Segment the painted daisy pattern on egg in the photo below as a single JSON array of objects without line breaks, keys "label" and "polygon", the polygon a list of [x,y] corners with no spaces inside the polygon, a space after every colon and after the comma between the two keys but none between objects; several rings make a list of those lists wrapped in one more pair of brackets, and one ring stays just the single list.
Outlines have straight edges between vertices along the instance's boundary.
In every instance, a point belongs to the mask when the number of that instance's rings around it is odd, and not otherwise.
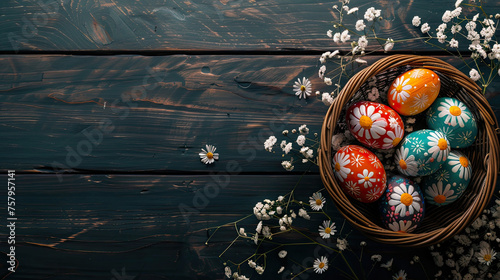
[{"label": "painted daisy pattern on egg", "polygon": [[450,153],[449,157],[448,164],[452,166],[452,167],[451,171],[454,173],[458,173],[460,179],[469,180],[471,175],[471,171],[472,169],[469,161],[467,157],[464,155],[455,151],[452,153]]},{"label": "painted daisy pattern on egg", "polygon": [[387,123],[376,110],[375,106],[371,105],[367,106],[363,104],[358,107],[355,107],[351,116],[350,114],[350,125],[354,126],[353,131],[355,133],[360,137],[364,137],[369,140],[373,138],[374,139],[379,139],[382,135],[386,133],[385,127]]},{"label": "painted daisy pattern on egg", "polygon": [[427,152],[432,155],[430,159],[430,161],[437,160],[435,161],[440,162],[445,161],[450,150],[450,146],[448,141],[445,135],[442,133],[438,131],[431,131],[429,136],[426,138],[430,141],[428,143],[430,147]]},{"label": "painted daisy pattern on egg", "polygon": [[396,206],[395,210],[400,216],[404,217],[408,215],[411,215],[416,212],[420,211],[420,203],[421,199],[418,193],[412,185],[407,185],[402,183],[398,186],[394,187],[394,191],[391,195],[388,203],[392,206]]},{"label": "painted daisy pattern on egg", "polygon": [[395,129],[394,133],[393,131],[388,131],[387,134],[388,137],[384,138],[384,144],[382,148],[385,149],[389,149],[397,146],[402,139],[404,134],[404,132],[403,128],[399,126],[395,126],[394,129]]},{"label": "painted daisy pattern on egg", "polygon": [[458,197],[455,193],[451,188],[451,184],[446,184],[443,190],[443,182],[438,180],[437,184],[433,184],[425,190],[426,197],[428,202],[432,204],[439,205],[445,205],[450,203],[456,200]]},{"label": "painted daisy pattern on egg", "polygon": [[389,224],[388,225],[389,229],[390,229],[396,232],[407,233],[409,233],[415,230],[416,229],[416,225],[413,224],[411,220],[402,220],[398,221],[395,221]]},{"label": "painted daisy pattern on egg", "polygon": [[466,106],[461,101],[454,99],[449,98],[439,102],[440,106],[436,109],[439,111],[438,117],[442,117],[446,116],[445,123],[453,126],[459,125],[460,127],[464,127],[466,122],[470,119],[470,117],[465,110],[466,110]]},{"label": "painted daisy pattern on egg", "polygon": [[373,183],[377,180],[374,178],[372,178],[374,174],[374,172],[364,168],[363,173],[357,175],[359,179],[357,184],[361,184],[366,188],[372,187]]},{"label": "painted daisy pattern on egg", "polygon": [[346,167],[350,162],[349,158],[349,154],[343,153],[336,153],[334,157],[333,163],[334,165],[335,174],[338,179],[343,182],[344,180],[351,171],[352,170],[347,167]]},{"label": "painted daisy pattern on egg", "polygon": [[412,87],[412,85],[407,83],[411,80],[409,78],[407,79],[406,80],[404,76],[399,76],[395,81],[393,85],[393,87],[394,87],[390,93],[392,95],[392,99],[397,101],[398,103],[406,101],[407,99],[410,95],[408,92]]},{"label": "painted daisy pattern on egg", "polygon": [[400,147],[396,152],[396,157],[395,157],[398,170],[403,174],[409,176],[416,176],[418,173],[418,164],[416,160],[415,162],[415,158],[414,155],[409,155],[409,150],[408,148]]}]

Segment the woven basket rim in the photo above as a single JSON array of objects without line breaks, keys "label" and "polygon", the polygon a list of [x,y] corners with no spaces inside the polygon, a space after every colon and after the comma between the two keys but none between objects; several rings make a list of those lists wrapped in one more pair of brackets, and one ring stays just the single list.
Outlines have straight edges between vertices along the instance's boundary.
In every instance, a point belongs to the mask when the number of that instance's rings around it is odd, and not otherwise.
[{"label": "woven basket rim", "polygon": [[[318,160],[321,178],[325,187],[335,203],[339,211],[352,225],[370,238],[376,241],[406,247],[418,247],[429,246],[447,240],[462,230],[479,216],[490,201],[495,189],[499,164],[500,147],[497,135],[498,127],[498,122],[491,107],[481,91],[479,86],[463,73],[451,65],[435,57],[412,55],[392,55],[383,58],[358,72],[348,81],[326,113],[322,127]],[[467,92],[477,107],[479,113],[485,122],[485,133],[489,142],[489,152],[484,161],[488,164],[484,186],[479,192],[466,211],[460,218],[452,221],[446,227],[422,233],[405,233],[395,232],[381,227],[363,215],[351,202],[348,197],[342,190],[336,181],[331,164],[332,160],[331,141],[339,117],[346,104],[351,100],[360,87],[372,77],[392,68],[408,65],[414,67],[426,68],[440,73],[453,80]]]}]

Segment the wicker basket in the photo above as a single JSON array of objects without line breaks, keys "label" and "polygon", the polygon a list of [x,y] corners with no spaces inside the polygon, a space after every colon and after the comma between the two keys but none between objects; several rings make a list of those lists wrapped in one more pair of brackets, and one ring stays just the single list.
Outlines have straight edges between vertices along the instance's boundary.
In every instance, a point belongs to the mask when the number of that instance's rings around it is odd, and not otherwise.
[{"label": "wicker basket", "polygon": [[[360,71],[350,79],[328,110],[323,123],[321,137],[321,147],[319,151],[319,163],[321,178],[326,188],[333,199],[340,213],[355,227],[370,238],[379,242],[408,247],[421,247],[435,244],[446,240],[461,231],[477,218],[489,202],[495,190],[500,153],[499,142],[497,137],[498,125],[495,115],[487,101],[476,84],[461,72],[446,62],[432,57],[409,55],[392,55],[379,60],[370,66]],[[362,93],[368,90],[368,81],[376,75],[376,86],[383,96],[384,91],[397,76],[412,68],[418,67],[427,68],[433,70],[440,76],[441,82],[440,96],[451,96],[460,100],[466,104],[476,117],[479,132],[475,142],[471,147],[459,150],[468,156],[473,168],[473,175],[468,187],[460,199],[450,205],[437,208],[427,204],[426,215],[418,229],[411,233],[399,233],[384,228],[381,223],[377,203],[365,204],[353,199],[345,194],[335,179],[332,167],[332,160],[334,153],[331,142],[332,136],[345,128],[338,126],[338,121],[345,117],[345,109],[352,103],[364,98]]]}]

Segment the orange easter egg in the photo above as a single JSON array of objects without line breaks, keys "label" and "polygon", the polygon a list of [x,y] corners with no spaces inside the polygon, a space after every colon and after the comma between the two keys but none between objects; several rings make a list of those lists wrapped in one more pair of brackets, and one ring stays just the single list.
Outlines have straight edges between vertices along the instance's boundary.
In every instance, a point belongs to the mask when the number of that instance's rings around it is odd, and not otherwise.
[{"label": "orange easter egg", "polygon": [[438,95],[440,90],[440,80],[437,74],[431,70],[421,68],[417,68],[406,72],[397,77],[391,85],[388,92],[388,102],[391,107],[400,114],[406,116],[416,115],[426,110],[434,102]]}]

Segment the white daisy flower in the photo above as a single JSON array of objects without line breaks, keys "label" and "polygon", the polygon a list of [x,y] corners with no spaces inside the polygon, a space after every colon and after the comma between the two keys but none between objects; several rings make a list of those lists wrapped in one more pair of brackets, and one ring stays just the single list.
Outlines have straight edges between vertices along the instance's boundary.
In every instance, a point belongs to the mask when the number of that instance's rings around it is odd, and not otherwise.
[{"label": "white daisy flower", "polygon": [[324,197],[322,196],[321,192],[315,192],[309,199],[310,206],[313,210],[318,211],[320,211],[323,207],[326,201]]},{"label": "white daisy flower", "polygon": [[321,274],[328,269],[328,259],[324,256],[320,257],[322,258],[317,258],[314,262],[313,267],[315,272],[319,274]]},{"label": "white daisy flower", "polygon": [[471,168],[469,160],[464,155],[460,154],[456,154],[452,153],[453,154],[449,154],[449,159],[448,164],[452,166],[453,166],[451,171],[455,173],[459,170],[459,178],[466,180],[468,180],[471,176]]},{"label": "white daisy flower", "polygon": [[395,157],[398,170],[403,174],[409,176],[416,176],[418,173],[418,164],[413,155],[408,156],[409,152],[408,148],[401,147],[401,148],[396,151],[396,157]]},{"label": "white daisy flower", "polygon": [[219,159],[219,153],[215,153],[216,147],[212,145],[206,145],[206,150],[202,148],[202,152],[199,153],[200,158],[203,163],[206,164],[210,164],[214,163],[214,161]]},{"label": "white daisy flower", "polygon": [[372,254],[371,259],[372,261],[379,262],[382,260],[382,256],[377,254],[373,255]]},{"label": "white daisy flower", "polygon": [[450,150],[450,147],[449,142],[444,134],[438,131],[431,131],[429,136],[426,138],[429,140],[428,145],[432,148],[429,148],[428,153],[432,155],[431,156],[430,161],[437,160],[437,162],[441,162],[446,160],[447,157]]},{"label": "white daisy flower", "polygon": [[374,139],[379,139],[382,135],[386,133],[385,127],[387,124],[385,119],[381,118],[381,114],[379,112],[375,112],[376,108],[372,105],[366,106],[364,104],[353,109],[353,112],[350,116],[350,123],[352,127],[354,125],[353,132],[358,134],[358,136],[362,137],[364,133],[365,138],[369,140],[373,138]]},{"label": "white daisy flower", "polygon": [[323,221],[322,225],[319,226],[319,233],[322,238],[325,239],[329,238],[336,233],[336,228],[335,223],[327,220]]},{"label": "white daisy flower", "polygon": [[492,262],[492,261],[496,259],[496,257],[495,257],[497,253],[487,245],[483,245],[485,246],[481,246],[480,251],[475,254],[480,263],[485,264],[489,266]]},{"label": "white daisy flower", "polygon": [[420,203],[421,199],[418,193],[412,184],[407,187],[403,182],[399,186],[395,186],[393,192],[390,197],[388,204],[392,206],[396,206],[395,212],[399,212],[400,216],[403,217],[407,216],[407,211],[409,216],[416,212],[420,211]]},{"label": "white daisy flower", "polygon": [[410,95],[407,91],[411,89],[412,87],[411,85],[407,84],[410,80],[409,78],[405,80],[404,81],[404,76],[400,76],[402,77],[398,77],[392,86],[394,87],[390,93],[392,95],[392,99],[396,101],[396,98],[398,103],[406,101],[407,99]]},{"label": "white daisy flower", "polygon": [[349,154],[345,154],[342,152],[335,154],[333,162],[336,177],[342,182],[344,181],[344,180],[350,172],[351,171],[350,169],[346,167],[350,162],[349,158]]},{"label": "white daisy flower", "polygon": [[443,190],[443,182],[438,180],[437,184],[433,184],[429,187],[426,189],[425,194],[426,193],[428,197],[432,198],[437,205],[446,205],[448,201],[453,200],[457,198],[457,195],[453,195],[455,190],[451,190],[451,184],[447,184]]},{"label": "white daisy flower", "polygon": [[438,116],[440,117],[446,116],[444,123],[450,125],[454,127],[458,123],[460,127],[464,127],[466,122],[470,119],[470,116],[464,111],[468,108],[460,101],[451,99],[447,99],[440,102],[440,106],[438,107],[438,111],[440,112]]},{"label": "white daisy flower", "polygon": [[353,181],[347,181],[343,183],[349,194],[350,194],[354,197],[359,197],[360,193],[360,189],[357,183]]},{"label": "white daisy flower", "polygon": [[364,169],[362,174],[357,174],[357,177],[361,179],[358,180],[358,184],[363,184],[365,189],[366,188],[372,187],[372,182],[373,184],[376,180],[377,179],[371,177],[374,175],[374,172],[367,169]]},{"label": "white daisy flower", "polygon": [[405,280],[407,279],[407,275],[405,271],[403,270],[399,270],[399,272],[395,274],[392,278],[394,279],[392,280]]},{"label": "white daisy flower", "polygon": [[304,98],[304,99],[312,93],[312,85],[308,78],[303,77],[302,82],[301,82],[299,77],[298,79],[293,86],[294,89],[292,90],[296,93],[294,94],[300,98],[298,99]]},{"label": "white daisy flower", "polygon": [[388,137],[384,138],[384,143],[382,147],[384,149],[389,149],[397,146],[402,139],[404,134],[404,130],[399,126],[395,126],[395,132],[391,131],[388,131],[387,134]]},{"label": "white daisy flower", "polygon": [[389,228],[395,232],[408,233],[412,232],[416,228],[416,224],[412,226],[412,221],[410,220],[406,221],[400,220],[399,221],[395,221],[389,224],[388,225]]}]

